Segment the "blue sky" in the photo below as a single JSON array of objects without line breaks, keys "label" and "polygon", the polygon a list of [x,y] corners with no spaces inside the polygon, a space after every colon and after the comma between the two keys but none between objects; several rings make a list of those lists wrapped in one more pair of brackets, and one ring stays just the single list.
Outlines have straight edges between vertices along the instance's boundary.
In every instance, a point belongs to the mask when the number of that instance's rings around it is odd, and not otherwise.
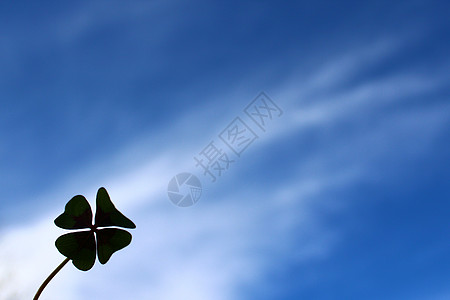
[{"label": "blue sky", "polygon": [[[41,299],[236,299],[450,299],[449,142],[450,126],[450,38],[449,5],[443,1],[324,1],[283,3],[266,1],[150,1],[4,2],[0,3],[0,208],[0,299],[31,299],[41,282],[64,258],[54,246],[54,240],[64,232],[52,224],[72,196],[83,193],[93,205],[97,188],[106,186],[115,205],[137,224],[130,247],[116,253],[106,265],[97,264],[85,273],[68,264],[46,289]],[[204,176],[193,160],[211,141],[220,142],[218,136],[236,116],[244,119],[259,136],[239,158],[228,152],[235,161],[214,183]],[[200,201],[190,208],[178,208],[168,200],[167,183],[179,172],[194,172],[204,185]],[[243,111],[263,90],[284,112],[269,123],[265,132],[254,126]]]}]

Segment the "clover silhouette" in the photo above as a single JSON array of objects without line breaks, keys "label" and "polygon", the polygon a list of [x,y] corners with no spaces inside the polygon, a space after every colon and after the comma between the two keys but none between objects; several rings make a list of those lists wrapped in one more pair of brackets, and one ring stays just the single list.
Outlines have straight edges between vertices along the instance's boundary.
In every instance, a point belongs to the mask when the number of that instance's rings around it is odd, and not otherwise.
[{"label": "clover silhouette", "polygon": [[132,235],[128,232],[124,230],[116,228],[102,228],[105,227],[119,227],[132,229],[136,228],[135,224],[116,209],[109,196],[105,188],[101,187],[97,192],[96,203],[95,224],[91,224],[93,216],[91,208],[85,197],[81,195],[74,196],[66,205],[63,213],[55,219],[55,225],[63,229],[76,230],[76,231],[62,235],[56,240],[55,244],[60,253],[67,257],[49,276],[40,287],[33,300],[37,300],[45,287],[70,259],[73,265],[80,270],[85,271],[90,270],[95,263],[96,255],[101,264],[107,263],[111,257],[113,253],[127,246],[131,243]]}]

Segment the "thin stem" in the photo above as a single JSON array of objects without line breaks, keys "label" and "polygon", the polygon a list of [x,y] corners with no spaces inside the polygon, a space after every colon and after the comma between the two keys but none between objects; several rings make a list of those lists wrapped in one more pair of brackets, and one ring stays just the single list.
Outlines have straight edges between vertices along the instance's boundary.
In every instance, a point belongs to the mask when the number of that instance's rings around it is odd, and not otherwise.
[{"label": "thin stem", "polygon": [[36,294],[33,299],[33,300],[37,300],[41,294],[44,289],[47,285],[53,278],[67,263],[67,262],[71,259],[67,258],[52,272],[42,284],[38,290]]}]

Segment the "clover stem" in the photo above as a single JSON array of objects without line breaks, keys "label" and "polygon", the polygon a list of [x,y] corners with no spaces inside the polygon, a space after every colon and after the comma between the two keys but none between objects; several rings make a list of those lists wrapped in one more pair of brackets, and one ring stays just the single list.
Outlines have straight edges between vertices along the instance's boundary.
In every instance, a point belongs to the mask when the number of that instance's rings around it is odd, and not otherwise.
[{"label": "clover stem", "polygon": [[47,285],[53,278],[67,263],[67,262],[71,259],[67,258],[52,272],[42,284],[38,290],[36,294],[33,299],[33,300],[37,300],[41,294],[44,289]]}]

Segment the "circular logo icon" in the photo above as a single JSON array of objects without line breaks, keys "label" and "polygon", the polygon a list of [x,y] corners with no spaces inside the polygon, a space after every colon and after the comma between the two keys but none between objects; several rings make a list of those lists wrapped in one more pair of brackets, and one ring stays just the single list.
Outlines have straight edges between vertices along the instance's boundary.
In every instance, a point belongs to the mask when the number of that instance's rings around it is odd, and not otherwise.
[{"label": "circular logo icon", "polygon": [[202,188],[200,180],[194,175],[190,173],[181,173],[173,177],[170,181],[168,185],[168,195],[171,202],[177,206],[182,207],[188,207],[194,205],[198,201],[200,197],[202,192]]}]

